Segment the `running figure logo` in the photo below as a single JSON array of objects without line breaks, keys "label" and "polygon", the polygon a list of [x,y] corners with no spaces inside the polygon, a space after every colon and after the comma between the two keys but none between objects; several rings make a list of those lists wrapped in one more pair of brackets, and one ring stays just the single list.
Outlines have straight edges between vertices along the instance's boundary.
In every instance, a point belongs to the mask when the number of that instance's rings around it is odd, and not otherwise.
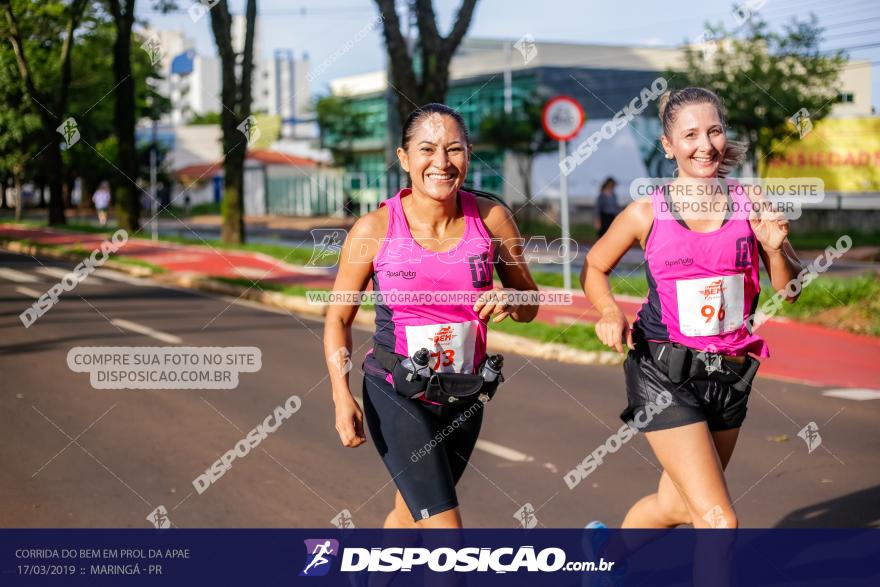
[{"label": "running figure logo", "polygon": [[152,511],[146,518],[149,521],[158,529],[165,529],[171,527],[171,522],[166,509],[164,505],[160,505]]},{"label": "running figure logo", "polygon": [[313,250],[310,260],[306,263],[306,267],[328,268],[336,266],[346,235],[346,231],[342,229],[312,229],[311,236],[313,240]]},{"label": "running figure logo", "polygon": [[722,357],[715,345],[709,344],[706,349],[697,353],[697,358],[704,363],[706,373],[711,374],[715,372],[726,374],[727,370],[723,362]]},{"label": "running figure logo", "polygon": [[253,115],[250,115],[240,123],[236,128],[245,135],[247,145],[259,140],[261,136],[261,132],[256,119]]},{"label": "running figure logo", "polygon": [[65,148],[69,148],[79,141],[81,135],[80,134],[76,120],[70,116],[55,130],[62,135],[66,143]]},{"label": "running figure logo", "polygon": [[818,426],[814,421],[811,421],[798,432],[798,436],[802,438],[807,445],[808,450],[808,454],[812,452],[821,445],[822,441]]},{"label": "running figure logo", "polygon": [[528,529],[534,528],[539,521],[535,515],[536,511],[533,507],[532,504],[527,502],[515,513],[513,517],[518,520],[522,527]]},{"label": "running figure logo", "polygon": [[308,576],[310,577],[327,575],[332,565],[331,564],[338,554],[339,544],[337,540],[333,539],[304,539],[307,555],[306,564],[299,576]]},{"label": "running figure logo", "polygon": [[355,528],[351,514],[348,509],[342,509],[331,521],[331,523],[338,528],[343,529],[351,529]]}]

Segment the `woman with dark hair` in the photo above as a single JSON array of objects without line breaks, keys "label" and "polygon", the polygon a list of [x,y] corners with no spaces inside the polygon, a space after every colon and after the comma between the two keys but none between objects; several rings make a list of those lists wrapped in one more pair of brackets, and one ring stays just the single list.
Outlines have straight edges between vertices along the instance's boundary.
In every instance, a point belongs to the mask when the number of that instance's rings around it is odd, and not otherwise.
[{"label": "woman with dark hair", "polygon": [[[630,349],[624,365],[628,405],[620,418],[644,433],[663,469],[657,490],[631,507],[621,526],[660,528],[689,524],[698,527],[736,528],[738,523],[724,476],[746,414],[748,397],[759,361],[750,355],[768,356],[767,344],[751,330],[760,290],[759,259],[763,261],[774,290],[786,296],[786,284],[797,276],[801,268],[787,238],[790,225],[743,186],[724,179],[745,153],[745,144],[727,139],[720,98],[705,88],[688,88],[665,93],[658,102],[663,132],[660,139],[667,158],[675,160],[679,171],[674,180],[654,190],[648,198],[629,203],[605,235],[590,249],[580,278],[586,293],[601,315],[595,330],[602,342],[620,352]],[[649,293],[632,328],[612,296],[608,275],[635,242],[643,246]]]},{"label": "woman with dark hair", "polygon": [[[522,257],[522,240],[508,208],[460,189],[467,174],[471,147],[462,117],[446,105],[431,103],[414,111],[403,125],[401,143],[397,153],[402,169],[409,174],[411,184],[355,223],[343,247],[333,292],[363,292],[371,281],[375,292],[384,295],[376,304],[376,327],[372,348],[364,359],[363,413],[352,395],[345,366],[351,351],[351,326],[358,309],[357,303],[331,305],[326,316],[324,343],[336,411],[336,428],[344,446],[355,448],[366,441],[362,423],[365,415],[372,440],[398,489],[393,509],[386,517],[384,528],[459,528],[462,524],[455,487],[465,469],[481,427],[484,402],[464,399],[456,409],[427,400],[425,396],[403,397],[404,382],[391,374],[423,348],[431,352],[430,369],[439,375],[476,374],[485,361],[487,322],[491,316],[496,323],[507,317],[523,322],[533,320],[538,310],[537,304],[512,305],[503,290],[493,289],[493,269],[497,271],[504,287],[522,291],[538,290]],[[427,294],[468,294],[468,302],[446,299],[438,304],[422,298]]]},{"label": "woman with dark hair", "polygon": [[613,177],[608,177],[603,183],[596,201],[595,210],[595,226],[598,232],[598,237],[601,238],[607,231],[614,219],[620,213],[620,208],[614,190],[617,184]]}]

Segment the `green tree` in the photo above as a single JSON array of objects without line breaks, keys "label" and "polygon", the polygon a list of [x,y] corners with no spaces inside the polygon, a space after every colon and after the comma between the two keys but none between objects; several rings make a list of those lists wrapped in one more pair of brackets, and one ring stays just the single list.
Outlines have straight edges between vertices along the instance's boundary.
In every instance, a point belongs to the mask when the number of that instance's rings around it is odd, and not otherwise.
[{"label": "green tree", "polygon": [[252,136],[254,121],[251,115],[254,35],[257,11],[256,0],[247,0],[245,11],[245,37],[241,56],[233,48],[231,32],[231,18],[227,1],[221,0],[210,11],[211,27],[221,61],[221,74],[222,78],[221,101],[223,106],[221,113],[222,142],[224,154],[224,191],[221,206],[222,217],[221,240],[225,243],[241,243],[245,242],[243,185],[244,175],[244,163],[248,144]]},{"label": "green tree", "polygon": [[341,167],[346,167],[354,163],[354,146],[356,141],[369,135],[365,113],[358,111],[354,106],[353,100],[345,96],[329,95],[319,99],[314,106],[320,131],[321,147],[329,149],[333,157],[334,165]]},{"label": "green tree", "polygon": [[710,88],[724,100],[728,125],[741,137],[750,141],[748,158],[756,174],[759,161],[772,156],[773,143],[792,136],[796,131],[789,119],[804,108],[814,123],[827,115],[838,100],[839,75],[846,56],[840,51],[830,54],[819,52],[822,31],[814,14],[806,21],[793,20],[779,32],[770,31],[765,20],[754,17],[746,22],[736,37],[721,25],[706,25],[706,38],[711,40],[700,46],[685,46],[685,71],[667,71],[666,76],[675,87],[698,86]]},{"label": "green tree", "polygon": [[49,214],[49,224],[65,224],[63,194],[63,163],[59,136],[55,130],[66,119],[71,78],[72,53],[77,29],[81,22],[87,4],[86,0],[73,0],[68,4],[55,0],[33,3],[22,0],[0,0],[5,20],[3,24],[2,34],[12,46],[22,86],[42,124],[43,139],[47,144],[43,157],[44,171],[50,191]]},{"label": "green tree", "polygon": [[526,96],[510,113],[502,111],[495,113],[490,113],[483,117],[480,127],[480,141],[485,142],[500,150],[508,150],[516,155],[517,164],[523,186],[526,203],[522,208],[525,227],[530,226],[532,217],[532,201],[531,178],[534,159],[537,154],[551,151],[557,143],[543,131],[542,119],[543,101],[537,93]]},{"label": "green tree", "polygon": [[4,43],[0,48],[0,101],[4,106],[0,110],[0,126],[3,130],[0,134],[0,200],[11,179],[16,201],[15,212],[17,221],[22,219],[22,184],[29,179],[29,164],[38,151],[42,137],[42,126],[39,117],[32,111],[22,90],[11,48]]},{"label": "green tree", "polygon": [[477,0],[463,0],[449,35],[445,37],[438,32],[432,0],[408,0],[413,10],[418,31],[418,40],[412,52],[400,28],[400,21],[395,6],[395,0],[375,0],[382,19],[383,31],[391,72],[391,82],[399,96],[397,103],[398,116],[401,125],[416,107],[431,102],[444,102],[449,84],[449,67],[453,56],[470,25]]}]

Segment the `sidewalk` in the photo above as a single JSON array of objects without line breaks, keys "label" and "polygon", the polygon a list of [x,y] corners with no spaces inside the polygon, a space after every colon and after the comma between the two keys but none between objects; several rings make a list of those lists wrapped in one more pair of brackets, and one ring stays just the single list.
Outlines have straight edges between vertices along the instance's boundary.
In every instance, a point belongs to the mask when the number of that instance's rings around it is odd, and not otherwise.
[{"label": "sidewalk", "polygon": [[[759,332],[767,341],[773,356],[762,364],[760,376],[826,387],[840,387],[880,389],[880,338],[862,336],[843,331],[781,319],[772,319],[761,326]],[[121,254],[162,267],[168,271],[186,275],[257,279],[278,283],[320,288],[332,287],[334,270],[310,268],[289,264],[259,253],[225,251],[203,246],[154,243],[148,239],[129,239]],[[0,236],[16,240],[25,239],[44,245],[77,245],[94,250],[104,239],[100,235],[73,233],[0,223]],[[594,322],[599,316],[582,293],[576,293],[571,306],[547,306],[541,308],[537,320],[552,324],[565,324],[575,322]],[[632,298],[623,298],[619,303],[631,321],[642,303]]]}]

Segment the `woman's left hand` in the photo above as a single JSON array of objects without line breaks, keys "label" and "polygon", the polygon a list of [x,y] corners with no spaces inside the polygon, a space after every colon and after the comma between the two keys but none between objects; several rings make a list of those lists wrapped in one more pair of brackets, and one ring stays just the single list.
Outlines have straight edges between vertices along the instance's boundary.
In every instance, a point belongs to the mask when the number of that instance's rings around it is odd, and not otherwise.
[{"label": "woman's left hand", "polygon": [[479,313],[480,320],[484,320],[493,315],[493,322],[497,323],[509,316],[515,311],[517,306],[512,304],[508,293],[518,291],[511,288],[498,288],[482,293],[473,308],[474,311]]},{"label": "woman's left hand", "polygon": [[783,244],[789,233],[789,222],[779,211],[775,210],[772,204],[762,195],[750,188],[746,188],[748,196],[752,203],[749,213],[749,219],[753,232],[765,251],[774,252],[781,250]]}]

